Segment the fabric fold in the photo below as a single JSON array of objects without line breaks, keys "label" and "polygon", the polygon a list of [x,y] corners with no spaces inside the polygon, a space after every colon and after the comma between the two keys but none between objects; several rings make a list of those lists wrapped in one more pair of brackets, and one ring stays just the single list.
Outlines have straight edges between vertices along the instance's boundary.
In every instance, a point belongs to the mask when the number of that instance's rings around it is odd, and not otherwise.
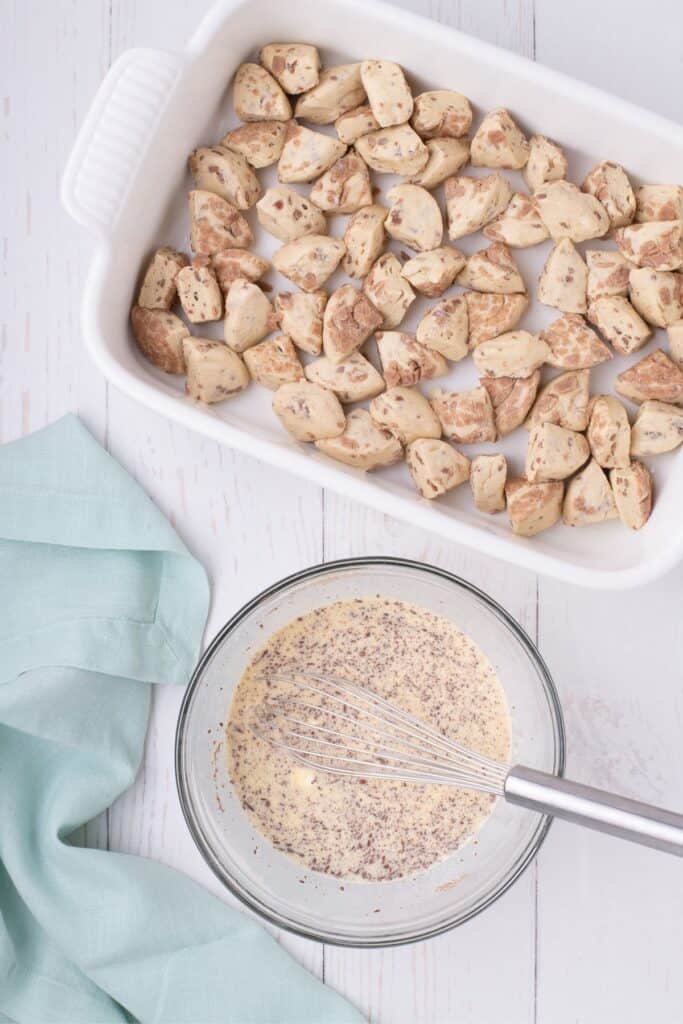
[{"label": "fabric fold", "polygon": [[258,1024],[355,1024],[363,1019],[355,1010],[296,964],[259,925],[220,902],[191,880],[161,864],[129,855],[77,846],[80,827],[107,808],[134,781],[143,753],[153,683],[185,683],[196,661],[210,596],[206,576],[154,504],[73,416],[0,450],[0,741],[0,1016],[28,1024],[94,1024],[120,1021]]}]

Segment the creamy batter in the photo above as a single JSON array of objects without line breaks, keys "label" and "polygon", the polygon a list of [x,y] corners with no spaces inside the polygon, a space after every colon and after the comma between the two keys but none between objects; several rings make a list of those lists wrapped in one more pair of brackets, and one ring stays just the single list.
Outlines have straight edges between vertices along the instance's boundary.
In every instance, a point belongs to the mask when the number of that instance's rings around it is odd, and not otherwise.
[{"label": "creamy batter", "polygon": [[503,689],[490,663],[480,649],[451,622],[417,606],[380,597],[330,604],[298,618],[271,636],[250,663],[236,689],[226,729],[229,769],[234,787],[255,828],[278,849],[310,869],[342,878],[382,881],[422,871],[454,851],[473,836],[493,809],[494,797],[452,787],[372,779],[349,779],[306,768],[253,733],[254,713],[274,690],[268,676],[292,669],[325,672],[369,688],[473,750],[502,761],[509,760],[510,723]]}]

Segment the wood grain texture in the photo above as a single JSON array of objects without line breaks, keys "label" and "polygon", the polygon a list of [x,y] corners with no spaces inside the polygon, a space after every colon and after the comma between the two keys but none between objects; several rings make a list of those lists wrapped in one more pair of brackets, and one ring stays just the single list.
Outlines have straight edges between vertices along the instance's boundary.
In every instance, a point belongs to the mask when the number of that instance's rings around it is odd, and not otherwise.
[{"label": "wood grain texture", "polygon": [[[533,1022],[535,1010],[536,936],[536,866],[484,916],[454,932],[417,946],[367,952],[326,948],[324,978],[358,1004],[373,1021],[385,1024],[407,1020],[422,1024],[456,1021],[466,1024],[485,1021]],[[325,558],[384,553],[413,558],[451,570],[490,593],[536,638],[536,578],[530,573],[509,570],[492,560],[448,544],[328,492],[325,497]],[[490,0],[480,5],[434,1],[427,3],[406,2],[404,6],[527,56],[533,56],[533,10],[527,0],[514,4]],[[491,964],[496,963],[496,984],[490,984]]]},{"label": "wood grain texture", "polygon": [[[209,4],[206,0],[56,0],[50,4],[4,0],[1,65],[3,85],[3,294],[0,342],[0,442],[22,435],[74,410],[160,505],[212,577],[213,599],[207,638],[248,598],[274,579],[319,560],[382,552],[432,562],[466,577],[500,601],[541,645],[564,701],[569,739],[569,770],[579,778],[668,805],[680,805],[683,764],[680,629],[681,571],[635,593],[596,594],[547,581],[451,545],[186,432],[110,390],[83,352],[77,317],[92,242],[62,213],[58,199],[59,174],[89,102],[112,59],[132,45],[179,49]],[[321,946],[291,937],[279,937],[295,956],[383,1024],[499,1024],[641,1023],[675,1024],[683,1001],[683,977],[679,968],[683,890],[678,862],[561,824],[554,826],[538,862],[494,907],[459,931],[406,949],[366,952]],[[681,11],[677,0],[652,0],[644,23],[628,14],[619,0],[604,0],[599,9],[581,0],[567,7],[552,0],[399,0],[401,5],[626,96],[669,116],[682,117]],[[225,895],[200,857],[182,821],[173,778],[173,734],[181,693],[160,685],[156,690],[143,765],[136,783],[106,814],[86,828],[86,842],[159,859],[187,873],[224,899]]]},{"label": "wood grain texture", "polygon": [[[350,951],[328,946],[325,953],[325,979],[360,1005],[373,1021],[430,1024],[436,1022],[533,1021],[535,993],[536,893],[536,870],[533,866],[497,904],[465,927],[430,941],[403,948],[371,951]],[[327,494],[325,504],[325,558],[384,554],[397,555],[440,566],[487,590],[493,597],[506,607],[533,637],[536,632],[536,577],[529,573],[507,571],[493,560],[474,555],[343,499]],[[496,985],[489,984],[492,963],[496,963]]]},{"label": "wood grain texture", "polygon": [[[568,775],[666,807],[681,807],[683,697],[680,686],[683,645],[680,632],[674,628],[670,610],[681,605],[681,572],[674,572],[653,586],[617,595],[577,592],[543,580],[539,588],[539,636],[541,649],[555,678],[563,704],[569,740]],[[538,1020],[567,1024],[576,1021],[620,1020],[634,1024],[654,1016],[674,1024],[683,996],[683,980],[670,955],[680,946],[683,903],[680,861],[556,822],[539,860],[539,909]]]},{"label": "wood grain texture", "polygon": [[[679,568],[658,583],[629,592],[605,595],[539,579],[539,645],[556,681],[564,707],[568,736],[568,775],[664,806],[679,807],[683,804],[681,727],[683,716],[681,636],[674,626],[673,609],[681,605],[683,574]],[[669,951],[680,946],[682,889],[680,862],[560,823],[554,825],[539,859],[537,998],[537,1021],[561,1024],[614,1020],[630,1024],[654,1017],[671,1024],[678,1018],[683,997],[683,978],[673,965]],[[681,7],[671,0],[657,0],[648,9],[641,36],[624,22],[624,6],[615,0],[600,4],[600,11],[581,0],[560,17],[554,0],[535,0],[536,60],[680,121],[682,115],[683,52],[680,45]]]},{"label": "wood grain texture", "polygon": [[[77,129],[109,62],[106,41],[108,17],[107,2],[95,2],[79,5],[79,33],[75,33],[70,4],[55,4],[46,14],[39,3],[3,5],[3,158],[2,235],[3,293],[0,344],[0,441],[4,442],[45,425],[70,410],[79,409],[97,437],[104,437],[107,385],[89,361],[83,359],[79,339],[80,298],[92,242],[77,230],[58,204],[59,177]],[[69,56],[58,69],[53,56],[61,50]],[[52,88],[45,88],[47,68],[56,72]],[[36,68],[46,69],[44,74],[33,73]]]},{"label": "wood grain texture", "polygon": [[536,60],[679,122],[683,119],[683,47],[681,43],[681,8],[679,0],[655,0],[640,9],[617,0],[601,0],[599,6],[589,0],[574,0],[564,7],[553,0],[535,0]]}]

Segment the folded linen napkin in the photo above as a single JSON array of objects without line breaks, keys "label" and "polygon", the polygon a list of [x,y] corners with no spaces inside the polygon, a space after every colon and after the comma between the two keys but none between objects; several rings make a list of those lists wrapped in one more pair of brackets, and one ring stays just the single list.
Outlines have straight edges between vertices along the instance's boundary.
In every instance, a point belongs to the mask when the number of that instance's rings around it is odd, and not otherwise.
[{"label": "folded linen napkin", "polygon": [[208,607],[208,580],[153,503],[71,415],[40,432],[0,448],[0,1018],[29,1024],[131,1021],[260,1024],[355,1024],[362,1019],[355,1010],[296,964],[261,927],[217,900],[182,874],[143,858],[77,846],[78,828],[104,810],[132,783],[141,760],[153,682],[185,684],[196,658]]}]

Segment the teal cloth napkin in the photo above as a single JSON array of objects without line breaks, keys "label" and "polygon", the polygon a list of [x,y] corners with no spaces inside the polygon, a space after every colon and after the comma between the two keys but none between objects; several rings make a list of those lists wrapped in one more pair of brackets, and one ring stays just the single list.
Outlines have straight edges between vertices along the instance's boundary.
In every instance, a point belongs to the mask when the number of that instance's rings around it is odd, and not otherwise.
[{"label": "teal cloth napkin", "polygon": [[185,684],[196,660],[210,597],[206,576],[151,501],[73,416],[0,449],[0,1018],[33,1024],[130,1021],[253,1024],[354,1024],[362,1020],[355,1010],[296,964],[260,926],[218,901],[180,873],[143,858],[77,846],[77,833],[132,783],[141,761],[153,682]]}]

